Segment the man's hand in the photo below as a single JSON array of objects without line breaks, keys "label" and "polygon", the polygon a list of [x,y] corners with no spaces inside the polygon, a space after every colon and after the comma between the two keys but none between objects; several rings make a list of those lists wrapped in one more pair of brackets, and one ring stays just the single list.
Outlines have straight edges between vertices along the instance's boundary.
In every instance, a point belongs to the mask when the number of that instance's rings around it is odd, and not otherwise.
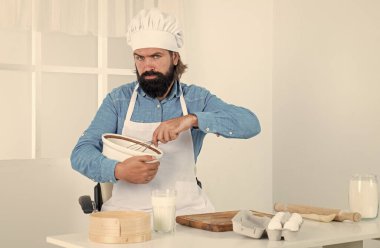
[{"label": "man's hand", "polygon": [[158,146],[158,142],[165,143],[177,139],[179,134],[182,132],[187,130],[193,127],[197,127],[198,125],[198,120],[196,116],[197,115],[190,114],[189,115],[183,116],[177,118],[171,119],[161,123],[153,133],[152,142],[155,146]]},{"label": "man's hand", "polygon": [[140,184],[144,184],[150,182],[155,176],[158,170],[159,165],[159,161],[151,162],[157,159],[148,155],[143,156],[136,156],[129,158],[124,161],[117,164],[115,168],[115,178],[119,180],[123,180],[131,183]]}]

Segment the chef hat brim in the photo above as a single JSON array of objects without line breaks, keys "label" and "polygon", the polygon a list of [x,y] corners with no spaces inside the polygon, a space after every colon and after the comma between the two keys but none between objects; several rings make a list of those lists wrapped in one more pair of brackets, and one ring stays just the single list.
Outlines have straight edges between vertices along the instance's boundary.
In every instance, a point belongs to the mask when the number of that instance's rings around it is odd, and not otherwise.
[{"label": "chef hat brim", "polygon": [[160,48],[176,52],[178,52],[179,48],[178,47],[177,42],[173,34],[164,31],[148,30],[144,30],[142,31],[136,32],[131,35],[130,46],[131,46],[133,51],[137,49],[146,48]]}]

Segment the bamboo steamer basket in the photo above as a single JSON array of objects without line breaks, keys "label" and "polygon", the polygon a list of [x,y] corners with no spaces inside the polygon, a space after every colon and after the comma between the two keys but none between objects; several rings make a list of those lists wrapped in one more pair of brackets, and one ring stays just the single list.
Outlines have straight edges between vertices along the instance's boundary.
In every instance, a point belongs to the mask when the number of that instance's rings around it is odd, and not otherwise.
[{"label": "bamboo steamer basket", "polygon": [[89,239],[94,242],[101,243],[118,244],[143,242],[151,240],[151,217],[149,213],[138,211],[105,211],[103,212],[98,212],[90,214],[89,229]]}]

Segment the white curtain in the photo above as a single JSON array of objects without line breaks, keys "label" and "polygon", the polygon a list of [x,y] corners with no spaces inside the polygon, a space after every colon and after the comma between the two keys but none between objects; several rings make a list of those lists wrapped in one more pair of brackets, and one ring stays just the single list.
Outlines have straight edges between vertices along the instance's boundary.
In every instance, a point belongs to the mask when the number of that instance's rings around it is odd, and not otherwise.
[{"label": "white curtain", "polygon": [[59,32],[72,35],[98,35],[100,29],[98,19],[99,12],[107,16],[106,23],[102,23],[107,31],[107,36],[114,37],[125,37],[127,27],[130,20],[137,12],[144,8],[150,8],[157,7],[163,11],[173,14],[181,21],[183,13],[183,0],[0,0],[0,28],[30,30],[32,29],[32,18],[35,22],[35,29],[44,32]]},{"label": "white curtain", "polygon": [[30,30],[32,25],[31,18],[31,14],[32,4],[31,0],[0,0],[0,28],[5,29],[13,29]]},{"label": "white curtain", "polygon": [[36,18],[37,20],[37,30],[44,32],[60,32],[73,35],[84,35],[91,34],[96,35],[98,31],[98,24],[97,20],[98,12],[98,0],[34,0],[37,4]]}]

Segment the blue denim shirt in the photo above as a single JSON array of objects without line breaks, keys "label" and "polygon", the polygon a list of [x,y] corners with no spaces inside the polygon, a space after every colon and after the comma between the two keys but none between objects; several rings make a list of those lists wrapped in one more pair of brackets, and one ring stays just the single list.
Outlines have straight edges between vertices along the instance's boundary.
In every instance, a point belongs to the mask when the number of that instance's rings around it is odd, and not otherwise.
[{"label": "blue denim shirt", "polygon": [[[188,85],[176,82],[173,86],[172,90],[166,98],[161,101],[152,98],[145,94],[143,90],[139,87],[135,107],[130,120],[143,123],[162,122],[177,117],[182,116],[182,111],[180,103],[180,85],[182,89],[188,112],[196,115],[198,119],[198,128],[192,128],[191,132],[193,140],[195,162],[202,147],[204,137],[208,133],[218,134],[227,138],[249,138],[254,136],[260,132],[260,125],[256,115],[247,109],[226,103],[205,89],[194,85]],[[134,82],[120,86],[107,95],[97,112],[95,117],[88,128],[79,139],[71,155],[71,162],[74,169],[91,179],[98,182],[116,182],[114,175],[114,171],[117,161],[111,160],[102,155],[102,143],[101,136],[105,133],[122,133],[124,123],[130,100],[132,94],[137,82]]]}]

